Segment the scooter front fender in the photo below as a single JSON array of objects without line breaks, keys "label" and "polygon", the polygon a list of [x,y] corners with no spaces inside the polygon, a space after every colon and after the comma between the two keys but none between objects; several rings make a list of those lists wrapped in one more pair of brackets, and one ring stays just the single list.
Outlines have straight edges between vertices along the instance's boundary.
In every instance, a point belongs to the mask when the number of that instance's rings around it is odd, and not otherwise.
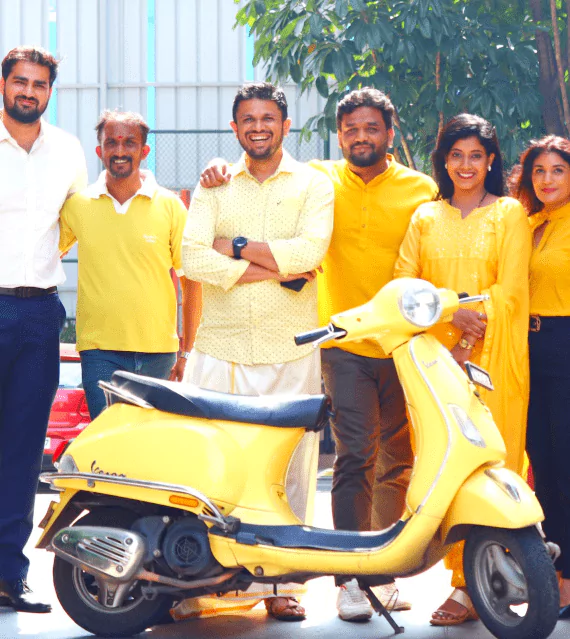
[{"label": "scooter front fender", "polygon": [[453,542],[453,529],[458,526],[473,525],[512,529],[524,528],[536,524],[544,519],[543,511],[534,493],[522,478],[515,473],[503,467],[480,468],[466,480],[457,493],[442,522],[442,538],[446,543],[450,535]]}]

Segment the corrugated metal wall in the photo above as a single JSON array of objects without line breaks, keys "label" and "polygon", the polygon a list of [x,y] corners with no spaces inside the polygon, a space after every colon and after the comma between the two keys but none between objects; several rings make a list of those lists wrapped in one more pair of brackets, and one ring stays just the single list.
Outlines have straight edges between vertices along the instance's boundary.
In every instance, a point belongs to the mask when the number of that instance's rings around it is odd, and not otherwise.
[{"label": "corrugated metal wall", "polygon": [[[238,6],[231,0],[0,0],[0,53],[2,57],[12,48],[20,44],[39,44],[63,59],[47,116],[50,121],[78,136],[85,150],[91,182],[95,179],[101,167],[95,153],[96,139],[93,128],[103,108],[117,108],[141,112],[153,129],[184,130],[228,130],[235,90],[246,81],[263,78],[263,70],[252,68],[252,44],[244,28],[233,29]],[[153,150],[147,163],[164,186],[193,188],[200,170],[214,155],[228,154],[228,135],[194,134],[185,136],[151,136],[150,142]],[[286,86],[293,127],[299,128],[323,107],[322,100],[316,93],[298,99],[296,86]],[[75,316],[76,264],[65,264],[68,278],[63,297],[70,316]],[[311,145],[321,145],[302,154],[292,139],[287,144],[292,153],[305,157],[322,156],[322,144],[315,135]],[[235,156],[240,150],[234,144]],[[336,144],[331,145],[334,156]]]},{"label": "corrugated metal wall", "polygon": [[[232,0],[0,0],[0,55],[19,43],[40,44],[63,58],[49,114],[50,120],[80,137],[86,152],[91,180],[95,178],[100,167],[94,152],[96,141],[93,129],[100,111],[106,107],[140,111],[148,120],[152,128],[175,130],[227,129],[231,114],[231,104],[237,88],[247,80],[260,79],[264,71],[251,69],[251,49],[245,28],[232,29],[238,7]],[[162,150],[158,139],[158,148],[150,161],[160,177],[161,160],[171,163],[173,153],[181,173],[178,186],[193,187],[197,168],[217,150],[211,142],[192,156],[176,157],[176,145],[168,144]],[[300,128],[308,118],[322,108],[322,101],[316,93],[297,99],[297,89],[289,85],[286,90],[294,126]]]}]

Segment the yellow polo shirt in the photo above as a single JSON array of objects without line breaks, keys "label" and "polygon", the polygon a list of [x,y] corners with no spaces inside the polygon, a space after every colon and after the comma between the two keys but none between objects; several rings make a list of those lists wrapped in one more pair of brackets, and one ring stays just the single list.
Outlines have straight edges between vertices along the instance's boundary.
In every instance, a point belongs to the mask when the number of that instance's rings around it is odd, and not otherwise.
[{"label": "yellow polo shirt", "polygon": [[294,335],[317,327],[317,280],[307,283],[299,293],[282,287],[276,279],[237,284],[250,263],[246,259],[237,260],[219,253],[211,247],[215,238],[231,239],[242,235],[251,241],[267,242],[281,274],[297,274],[316,269],[321,263],[329,245],[333,221],[333,188],[330,180],[314,169],[297,161],[285,152],[275,174],[261,183],[247,169],[244,156],[231,169],[232,180],[218,188],[206,189],[198,187],[192,199],[183,241],[183,261],[185,274],[190,279],[203,283],[203,312],[195,343],[197,350],[221,360],[248,365],[284,363],[302,358],[312,351],[311,345],[295,346]]},{"label": "yellow polo shirt", "polygon": [[[312,161],[310,165],[325,173],[332,180],[335,192],[334,227],[329,250],[323,264],[324,273],[318,277],[319,319],[321,325],[328,323],[330,316],[368,302],[383,286],[393,279],[393,272],[398,253],[412,215],[419,205],[433,199],[438,191],[432,178],[397,163],[389,154],[389,168],[366,185],[361,178],[351,171],[346,161]],[[370,340],[348,343],[336,342],[330,345],[362,356],[382,358],[387,357],[377,342]]]},{"label": "yellow polo shirt", "polygon": [[97,349],[156,353],[177,351],[179,346],[176,328],[177,299],[170,274],[171,267],[181,272],[181,243],[187,212],[181,200],[173,193],[157,185],[151,173],[146,171],[142,188],[132,200],[124,213],[117,212],[113,200],[106,192],[103,176],[93,185],[69,198],[62,209],[60,219],[60,252],[65,253],[78,241],[78,289],[76,329],[78,350]]}]

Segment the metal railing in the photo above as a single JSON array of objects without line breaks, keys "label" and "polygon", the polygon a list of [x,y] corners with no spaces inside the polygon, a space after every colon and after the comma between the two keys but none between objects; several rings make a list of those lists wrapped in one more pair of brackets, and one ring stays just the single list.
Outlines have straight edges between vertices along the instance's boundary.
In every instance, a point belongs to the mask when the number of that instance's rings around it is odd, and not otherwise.
[{"label": "metal railing", "polygon": [[[214,157],[222,158],[234,163],[240,156],[242,149],[232,130],[191,130],[152,130],[149,134],[149,144],[152,151],[147,160],[147,165],[155,174],[160,185],[173,190],[193,189],[198,182],[201,171]],[[284,141],[284,148],[296,159],[303,162],[313,159],[330,159],[330,140],[324,140],[314,132],[309,142],[301,139],[301,129],[291,129]]]}]

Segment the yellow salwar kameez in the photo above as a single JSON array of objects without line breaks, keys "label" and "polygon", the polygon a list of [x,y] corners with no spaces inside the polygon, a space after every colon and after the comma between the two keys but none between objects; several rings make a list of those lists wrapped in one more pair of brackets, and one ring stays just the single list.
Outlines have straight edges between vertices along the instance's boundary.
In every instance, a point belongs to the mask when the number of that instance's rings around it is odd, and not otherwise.
[{"label": "yellow salwar kameez", "polygon": [[[527,216],[521,204],[512,198],[504,197],[487,206],[476,208],[464,219],[459,210],[442,200],[421,205],[413,215],[395,267],[395,277],[415,277],[427,280],[435,285],[471,295],[490,294],[490,300],[468,307],[487,315],[487,326],[484,339],[477,341],[469,360],[488,370],[495,387],[494,391],[479,390],[490,410],[507,446],[507,467],[520,474],[523,470],[529,385],[528,362],[528,333],[529,311],[528,270],[531,251],[531,238]],[[465,587],[462,561],[463,543],[455,545],[447,555],[444,565],[453,571],[452,587]],[[437,325],[431,331],[450,351],[458,342],[463,332],[449,323]]]}]

